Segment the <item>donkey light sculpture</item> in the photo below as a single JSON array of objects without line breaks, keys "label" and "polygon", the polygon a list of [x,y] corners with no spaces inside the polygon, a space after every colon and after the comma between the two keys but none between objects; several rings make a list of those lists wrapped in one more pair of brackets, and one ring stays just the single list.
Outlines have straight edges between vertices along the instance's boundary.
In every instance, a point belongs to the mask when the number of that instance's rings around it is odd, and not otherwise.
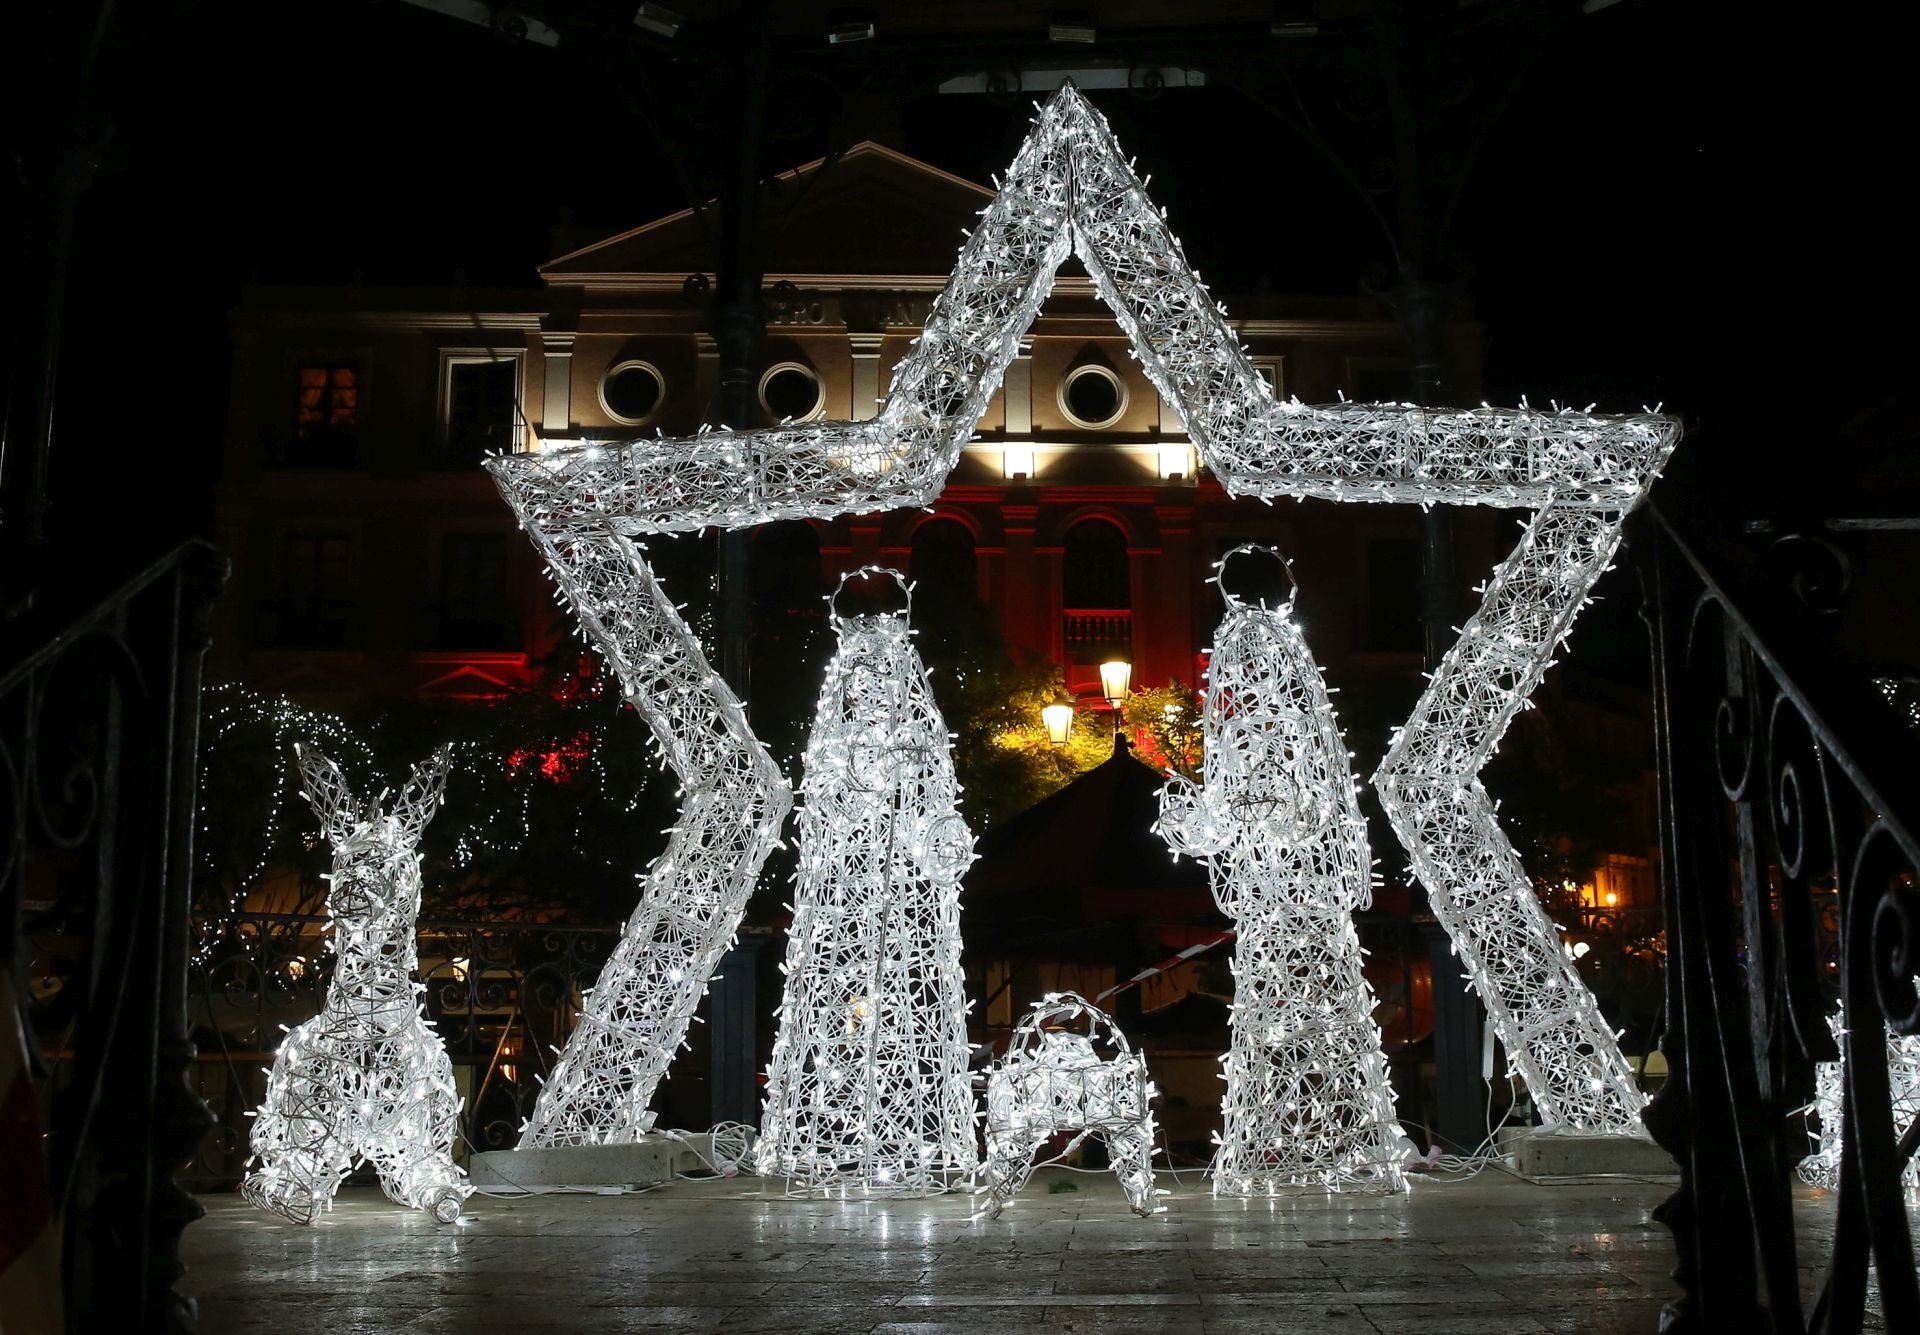
[{"label": "donkey light sculpture", "polygon": [[329,1205],[342,1179],[361,1160],[373,1163],[387,1197],[400,1204],[429,1211],[444,1224],[457,1220],[470,1188],[450,1155],[460,1105],[447,1052],[420,1009],[415,926],[422,892],[418,838],[442,799],[451,752],[443,746],[414,771],[389,813],[381,811],[386,794],[358,804],[336,764],[310,748],[295,747],[304,791],[334,851],[328,901],[337,963],[321,1014],[291,1030],[276,1057],[251,1135],[253,1158],[241,1192],[250,1203],[305,1225]]}]

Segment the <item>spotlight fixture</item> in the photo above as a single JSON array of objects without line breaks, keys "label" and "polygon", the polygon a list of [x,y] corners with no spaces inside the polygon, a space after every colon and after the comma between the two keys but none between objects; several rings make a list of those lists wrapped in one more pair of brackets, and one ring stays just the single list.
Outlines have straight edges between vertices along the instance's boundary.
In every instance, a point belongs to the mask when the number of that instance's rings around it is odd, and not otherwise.
[{"label": "spotlight fixture", "polygon": [[865,9],[836,9],[830,17],[827,38],[828,43],[835,45],[874,39],[876,30],[872,11]]},{"label": "spotlight fixture", "polygon": [[676,38],[684,22],[684,16],[679,12],[656,3],[641,3],[634,15],[632,21],[634,25],[644,30],[669,39]]}]

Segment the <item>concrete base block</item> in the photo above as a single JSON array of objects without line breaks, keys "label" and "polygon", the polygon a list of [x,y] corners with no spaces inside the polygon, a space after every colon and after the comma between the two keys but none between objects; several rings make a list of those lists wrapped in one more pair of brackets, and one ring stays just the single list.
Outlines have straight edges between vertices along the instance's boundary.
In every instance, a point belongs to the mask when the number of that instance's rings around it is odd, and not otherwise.
[{"label": "concrete base block", "polygon": [[711,1153],[709,1136],[703,1133],[677,1138],[647,1134],[634,1143],[530,1148],[480,1153],[471,1157],[468,1172],[473,1186],[486,1190],[539,1192],[560,1189],[640,1189],[671,1180],[676,1174],[706,1171],[704,1156]]},{"label": "concrete base block", "polygon": [[1501,1137],[1500,1150],[1512,1159],[1516,1172],[1531,1180],[1612,1175],[1651,1176],[1677,1175],[1679,1168],[1667,1152],[1647,1137],[1626,1135],[1614,1136],[1578,1134],[1534,1128]]}]

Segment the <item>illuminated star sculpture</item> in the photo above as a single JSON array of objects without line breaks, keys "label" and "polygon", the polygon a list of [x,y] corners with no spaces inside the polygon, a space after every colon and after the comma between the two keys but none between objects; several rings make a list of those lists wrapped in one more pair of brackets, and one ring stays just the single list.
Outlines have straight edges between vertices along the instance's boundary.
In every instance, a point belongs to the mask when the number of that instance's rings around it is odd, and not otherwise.
[{"label": "illuminated star sculpture", "polygon": [[342,1179],[361,1159],[373,1163],[386,1195],[399,1204],[429,1211],[442,1223],[457,1220],[469,1188],[450,1156],[460,1104],[447,1052],[420,1009],[415,930],[421,891],[418,838],[442,799],[450,753],[444,746],[415,771],[389,812],[381,811],[385,794],[362,806],[333,762],[309,748],[295,748],[304,790],[334,851],[327,898],[336,964],[321,1014],[290,1031],[277,1053],[251,1133],[253,1156],[241,1192],[250,1203],[306,1225],[328,1206]]},{"label": "illuminated star sculpture", "polygon": [[1174,850],[1206,861],[1218,906],[1234,921],[1237,946],[1223,1125],[1213,1171],[1215,1194],[1250,1197],[1292,1185],[1383,1191],[1403,1189],[1401,1135],[1352,912],[1371,903],[1371,867],[1364,816],[1324,681],[1292,616],[1293,593],[1276,606],[1242,601],[1225,589],[1226,563],[1241,553],[1268,550],[1243,545],[1223,556],[1217,577],[1228,611],[1214,638],[1204,710],[1204,786],[1174,777],[1162,792],[1159,831]]},{"label": "illuminated star sculpture", "polygon": [[929,505],[942,488],[1069,253],[1078,256],[1129,338],[1143,369],[1184,424],[1201,460],[1232,495],[1524,507],[1536,516],[1455,650],[1442,662],[1376,778],[1386,809],[1546,1121],[1599,1132],[1634,1129],[1642,1100],[1612,1034],[1560,945],[1476,775],[1533,688],[1617,544],[1624,515],[1639,503],[1678,439],[1678,424],[1662,416],[1346,404],[1315,408],[1273,397],[1095,110],[1069,85],[1046,102],[893,379],[885,406],[871,421],[797,423],[609,445],[550,442],[538,452],[492,458],[487,465],[599,649],[657,736],[688,792],[686,813],[532,1120],[533,1144],[631,1139],[712,967],[730,938],[790,798],[777,769],[655,584],[638,543],[647,535]]},{"label": "illuminated star sculpture", "polygon": [[[785,1176],[795,1190],[915,1196],[941,1190],[975,1169],[976,1150],[959,922],[960,877],[972,859],[972,837],[956,809],[957,792],[947,733],[909,629],[907,612],[844,616],[834,607],[838,649],[829,665],[805,755],[794,913],[785,968],[786,980],[757,1154],[758,1172]],[[888,575],[908,588],[897,572],[868,568],[859,575]]]}]

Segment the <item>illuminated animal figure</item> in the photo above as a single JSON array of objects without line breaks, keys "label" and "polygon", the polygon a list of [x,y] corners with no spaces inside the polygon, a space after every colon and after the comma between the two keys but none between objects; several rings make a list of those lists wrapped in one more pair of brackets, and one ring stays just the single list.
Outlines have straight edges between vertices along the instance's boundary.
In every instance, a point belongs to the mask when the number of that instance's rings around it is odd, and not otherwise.
[{"label": "illuminated animal figure", "polygon": [[291,1030],[276,1056],[250,1138],[254,1155],[241,1191],[250,1203],[304,1225],[328,1206],[342,1179],[361,1159],[373,1163],[385,1193],[397,1203],[429,1211],[441,1222],[455,1222],[470,1188],[450,1156],[460,1103],[446,1049],[420,1009],[415,930],[421,892],[418,838],[442,799],[450,754],[444,746],[415,771],[388,814],[381,811],[385,794],[363,805],[356,803],[335,763],[309,748],[296,748],[303,788],[334,851],[328,898],[336,966],[321,1014]]},{"label": "illuminated animal figure", "polygon": [[1403,1188],[1401,1136],[1352,913],[1371,901],[1367,829],[1326,687],[1292,616],[1293,593],[1274,606],[1237,599],[1224,586],[1227,562],[1247,552],[1285,561],[1266,548],[1242,546],[1223,556],[1217,577],[1228,610],[1215,636],[1204,711],[1204,786],[1175,778],[1162,793],[1159,830],[1173,850],[1206,861],[1216,901],[1236,926],[1235,987],[1220,1146],[1212,1169],[1216,1194],[1247,1197],[1294,1185],[1386,1191]]},{"label": "illuminated animal figure", "polygon": [[[987,1078],[987,1192],[993,1218],[1025,1186],[1035,1168],[1035,1155],[1048,1140],[1063,1132],[1078,1132],[1060,1158],[1092,1134],[1103,1138],[1113,1168],[1133,1210],[1144,1217],[1156,1212],[1152,1157],[1157,1134],[1150,1106],[1156,1091],[1148,1077],[1143,1057],[1135,1053],[1111,1018],[1075,993],[1056,993],[1037,1002],[1013,1032],[1007,1054]],[[1102,1059],[1095,1044],[1106,1046],[1112,1055]],[[1065,1026],[1087,1024],[1084,1035]]]}]

